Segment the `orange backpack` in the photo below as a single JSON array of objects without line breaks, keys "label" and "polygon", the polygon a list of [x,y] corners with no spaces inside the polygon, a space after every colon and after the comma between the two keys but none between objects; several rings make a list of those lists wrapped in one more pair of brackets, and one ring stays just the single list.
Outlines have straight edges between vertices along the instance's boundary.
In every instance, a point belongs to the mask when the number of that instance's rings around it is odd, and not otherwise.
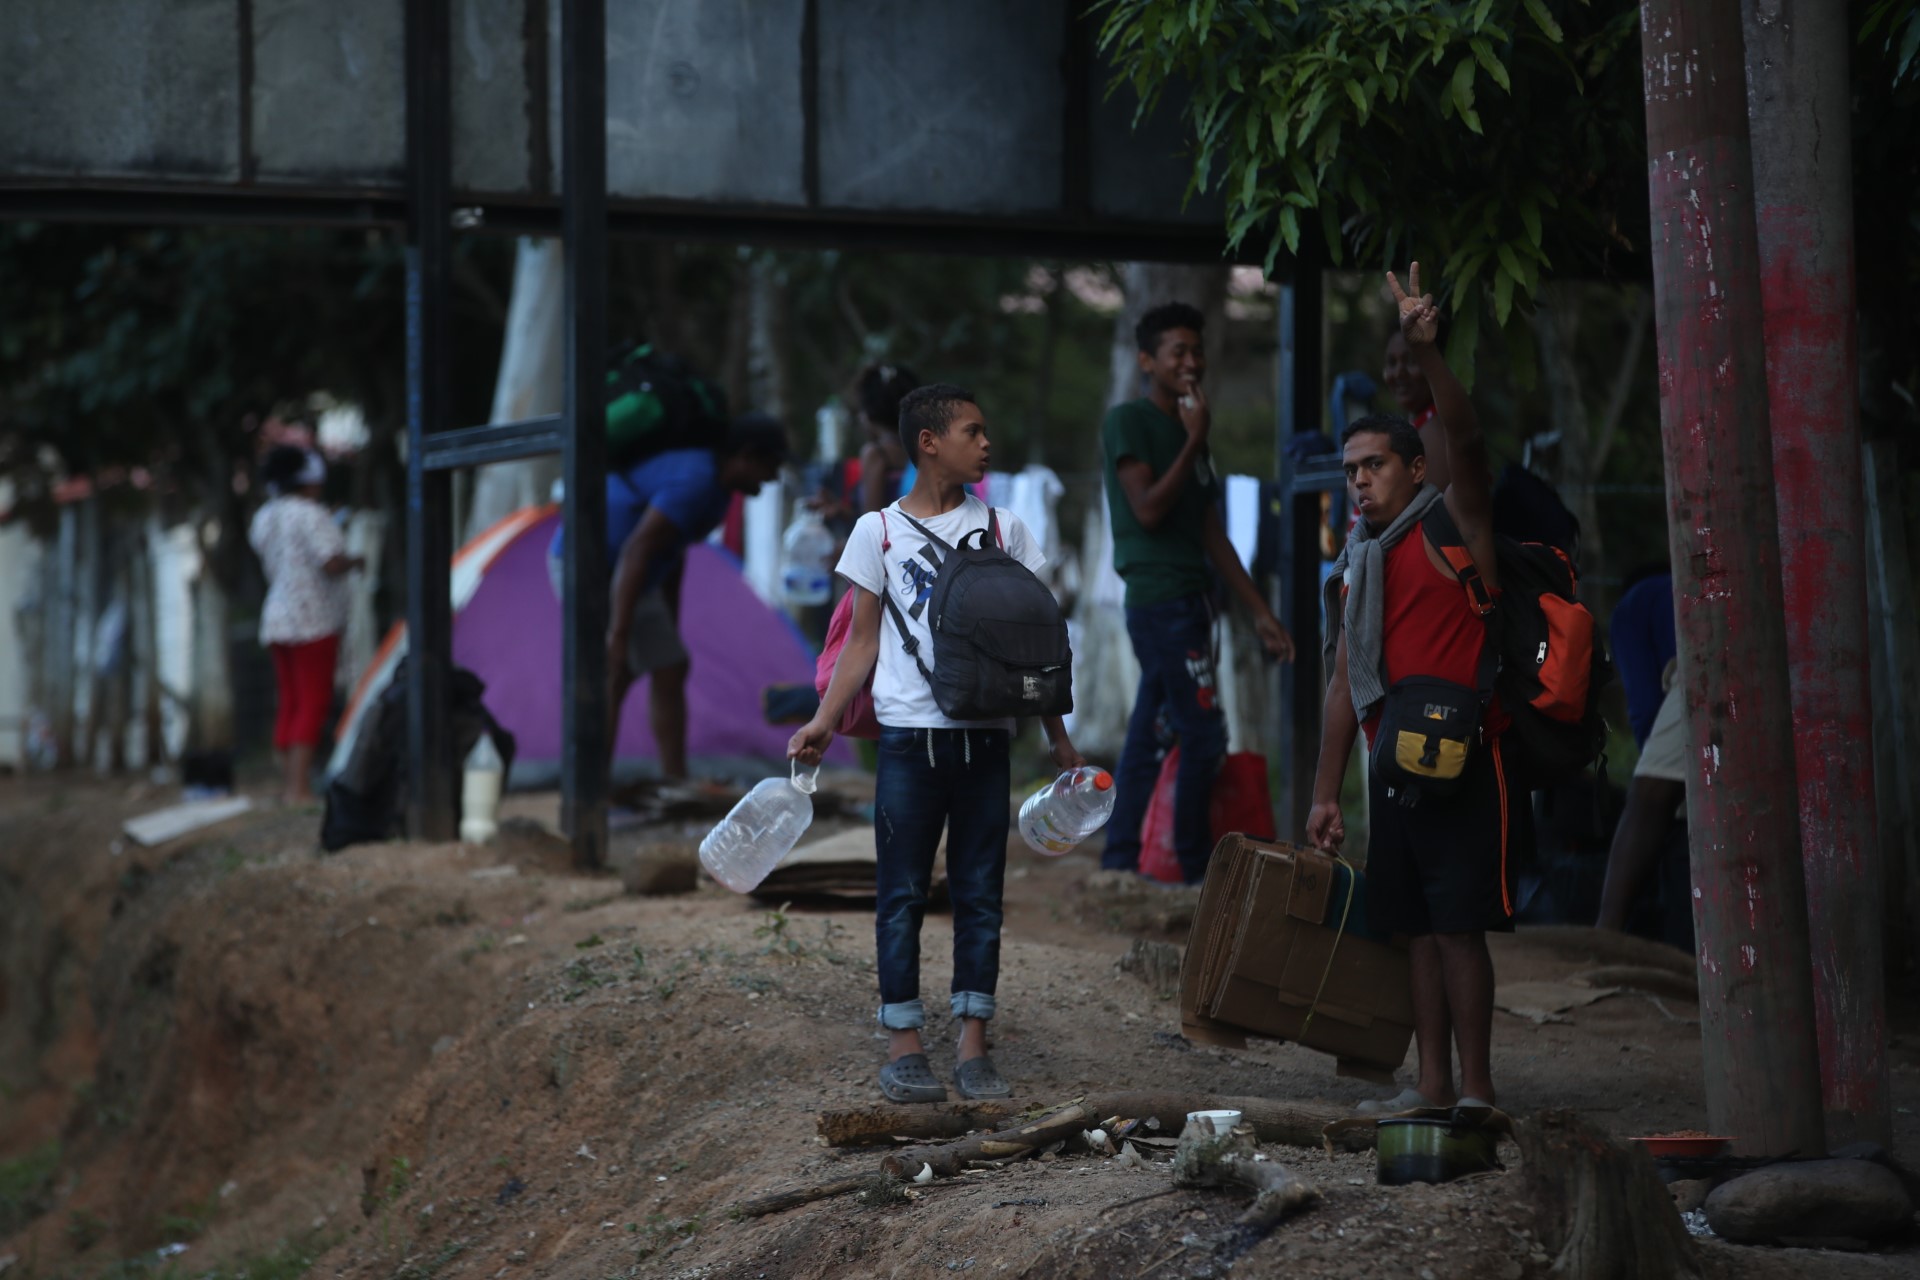
[{"label": "orange backpack", "polygon": [[1514,748],[1507,753],[1529,790],[1570,782],[1598,760],[1603,771],[1607,727],[1599,711],[1599,696],[1614,676],[1597,620],[1579,597],[1577,572],[1570,557],[1556,546],[1494,537],[1501,587],[1498,597],[1490,592],[1444,504],[1436,504],[1422,520],[1422,529],[1456,573],[1477,615],[1486,621],[1499,661],[1492,689],[1513,721],[1505,733]]}]

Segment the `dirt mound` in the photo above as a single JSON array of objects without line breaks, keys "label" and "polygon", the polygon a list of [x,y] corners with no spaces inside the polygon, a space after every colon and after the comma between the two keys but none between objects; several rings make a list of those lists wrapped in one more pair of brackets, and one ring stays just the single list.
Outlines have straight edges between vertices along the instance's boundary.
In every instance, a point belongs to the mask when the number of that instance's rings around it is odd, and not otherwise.
[{"label": "dirt mound", "polygon": [[[0,1201],[10,1168],[35,1174],[30,1224],[0,1248],[30,1275],[96,1276],[140,1251],[185,1241],[193,1271],[294,1238],[325,1249],[321,1273],[384,1280],[450,1277],[826,1276],[975,1270],[1039,1276],[1128,1274],[1342,1276],[1376,1273],[1515,1276],[1540,1270],[1510,1177],[1434,1189],[1379,1189],[1368,1157],[1268,1148],[1320,1185],[1326,1204],[1261,1241],[1234,1235],[1235,1196],[1170,1190],[1165,1174],[1083,1156],[940,1180],[909,1198],[839,1198],[763,1219],[732,1221],[730,1208],[749,1198],[876,1169],[882,1152],[827,1150],[814,1135],[819,1110],[870,1105],[884,1041],[875,1028],[870,913],[765,909],[706,884],[677,898],[631,898],[615,878],[574,876],[564,846],[539,827],[515,825],[487,850],[394,843],[320,856],[310,814],[261,813],[160,851],[114,850],[117,821],[144,801],[103,787],[54,805],[50,788],[0,795],[0,1083]],[[1164,992],[1116,966],[1135,937],[1178,938],[1183,895],[1097,874],[1086,857],[1043,860],[1014,854],[994,1056],[1024,1097],[1057,1102],[1116,1087],[1351,1102],[1364,1091],[1312,1051],[1271,1043],[1234,1053],[1187,1044]],[[1700,1063],[1693,1007],[1623,994],[1541,1027],[1502,1016],[1494,1045],[1503,1104],[1519,1114],[1548,1105],[1581,1107],[1618,1134],[1698,1124]],[[1501,980],[1561,981],[1591,960],[1522,937],[1496,945]],[[926,922],[923,985],[935,1010],[950,976],[948,921]],[[1903,1042],[1894,1078],[1902,1107],[1920,1097],[1913,1053]],[[954,1029],[936,1015],[929,1046],[936,1071],[950,1075]]]}]

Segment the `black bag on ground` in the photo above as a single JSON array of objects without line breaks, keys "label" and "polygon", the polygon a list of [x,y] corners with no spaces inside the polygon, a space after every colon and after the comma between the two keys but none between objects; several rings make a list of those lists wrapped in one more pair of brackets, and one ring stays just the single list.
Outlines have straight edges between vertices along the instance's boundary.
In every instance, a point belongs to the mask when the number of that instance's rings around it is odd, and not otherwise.
[{"label": "black bag on ground", "polygon": [[1066,623],[1055,596],[1037,577],[1001,547],[997,513],[990,506],[988,528],[964,535],[958,547],[950,546],[910,516],[902,516],[943,553],[928,605],[927,622],[933,638],[934,666],[930,671],[890,592],[883,596],[909,654],[929,683],[942,713],[956,721],[979,721],[1025,716],[1064,715],[1072,711],[1071,652]]},{"label": "black bag on ground", "polygon": [[[393,678],[366,713],[345,768],[328,783],[321,836],[322,848],[331,853],[352,844],[391,839],[403,835],[409,778],[406,708],[412,657],[397,665]],[[453,820],[459,822],[462,779],[459,767],[484,731],[490,735],[501,758],[503,791],[510,774],[516,745],[513,735],[502,728],[483,705],[484,682],[466,668],[451,669],[446,687],[445,718],[451,729],[454,761]]]}]

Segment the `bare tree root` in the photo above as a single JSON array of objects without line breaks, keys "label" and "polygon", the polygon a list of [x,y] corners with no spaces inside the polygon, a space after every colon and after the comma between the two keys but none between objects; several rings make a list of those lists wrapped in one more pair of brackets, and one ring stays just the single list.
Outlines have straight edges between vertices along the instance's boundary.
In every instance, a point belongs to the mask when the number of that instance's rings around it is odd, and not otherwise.
[{"label": "bare tree root", "polygon": [[1255,1200],[1239,1219],[1237,1224],[1263,1235],[1290,1215],[1319,1202],[1319,1190],[1281,1163],[1252,1158],[1250,1135],[1238,1131],[1228,1134],[1187,1134],[1182,1137],[1175,1157],[1173,1175],[1176,1187],[1213,1188],[1230,1185],[1255,1190]]}]

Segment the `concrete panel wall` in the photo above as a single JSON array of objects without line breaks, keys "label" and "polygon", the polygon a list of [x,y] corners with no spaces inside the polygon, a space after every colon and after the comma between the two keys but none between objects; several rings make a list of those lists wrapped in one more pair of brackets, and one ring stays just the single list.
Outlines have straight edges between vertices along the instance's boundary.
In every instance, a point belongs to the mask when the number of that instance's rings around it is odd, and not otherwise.
[{"label": "concrete panel wall", "polygon": [[236,180],[240,175],[239,32],[235,0],[7,0],[0,10],[0,169],[17,174],[84,174],[91,177]]},{"label": "concrete panel wall", "polygon": [[613,196],[800,205],[805,202],[801,53],[804,0],[624,0],[608,7],[608,186]]},{"label": "concrete panel wall", "polygon": [[254,60],[252,150],[260,179],[391,184],[402,180],[405,165],[404,22],[402,5],[394,0],[253,0]]},{"label": "concrete panel wall", "polygon": [[1049,211],[1062,202],[1064,0],[819,0],[819,153],[821,202],[828,206],[1007,214]]},{"label": "concrete panel wall", "polygon": [[1090,202],[1096,216],[1125,220],[1221,225],[1224,219],[1225,199],[1219,191],[1197,195],[1183,212],[1181,204],[1192,170],[1190,135],[1179,110],[1180,95],[1171,91],[1163,95],[1154,112],[1135,127],[1134,118],[1140,102],[1130,86],[1122,85],[1108,95],[1111,72],[1097,63],[1090,85]]},{"label": "concrete panel wall", "polygon": [[[548,77],[546,66],[530,66],[530,58],[544,62],[545,38],[528,41],[528,0],[452,0],[453,184],[458,191],[513,193],[556,190],[549,149],[537,158],[529,150],[536,120],[543,133],[552,127],[536,88],[550,91],[557,112],[559,81]],[[609,9],[619,8],[622,0],[611,0]],[[547,6],[557,16],[558,0]]]}]

